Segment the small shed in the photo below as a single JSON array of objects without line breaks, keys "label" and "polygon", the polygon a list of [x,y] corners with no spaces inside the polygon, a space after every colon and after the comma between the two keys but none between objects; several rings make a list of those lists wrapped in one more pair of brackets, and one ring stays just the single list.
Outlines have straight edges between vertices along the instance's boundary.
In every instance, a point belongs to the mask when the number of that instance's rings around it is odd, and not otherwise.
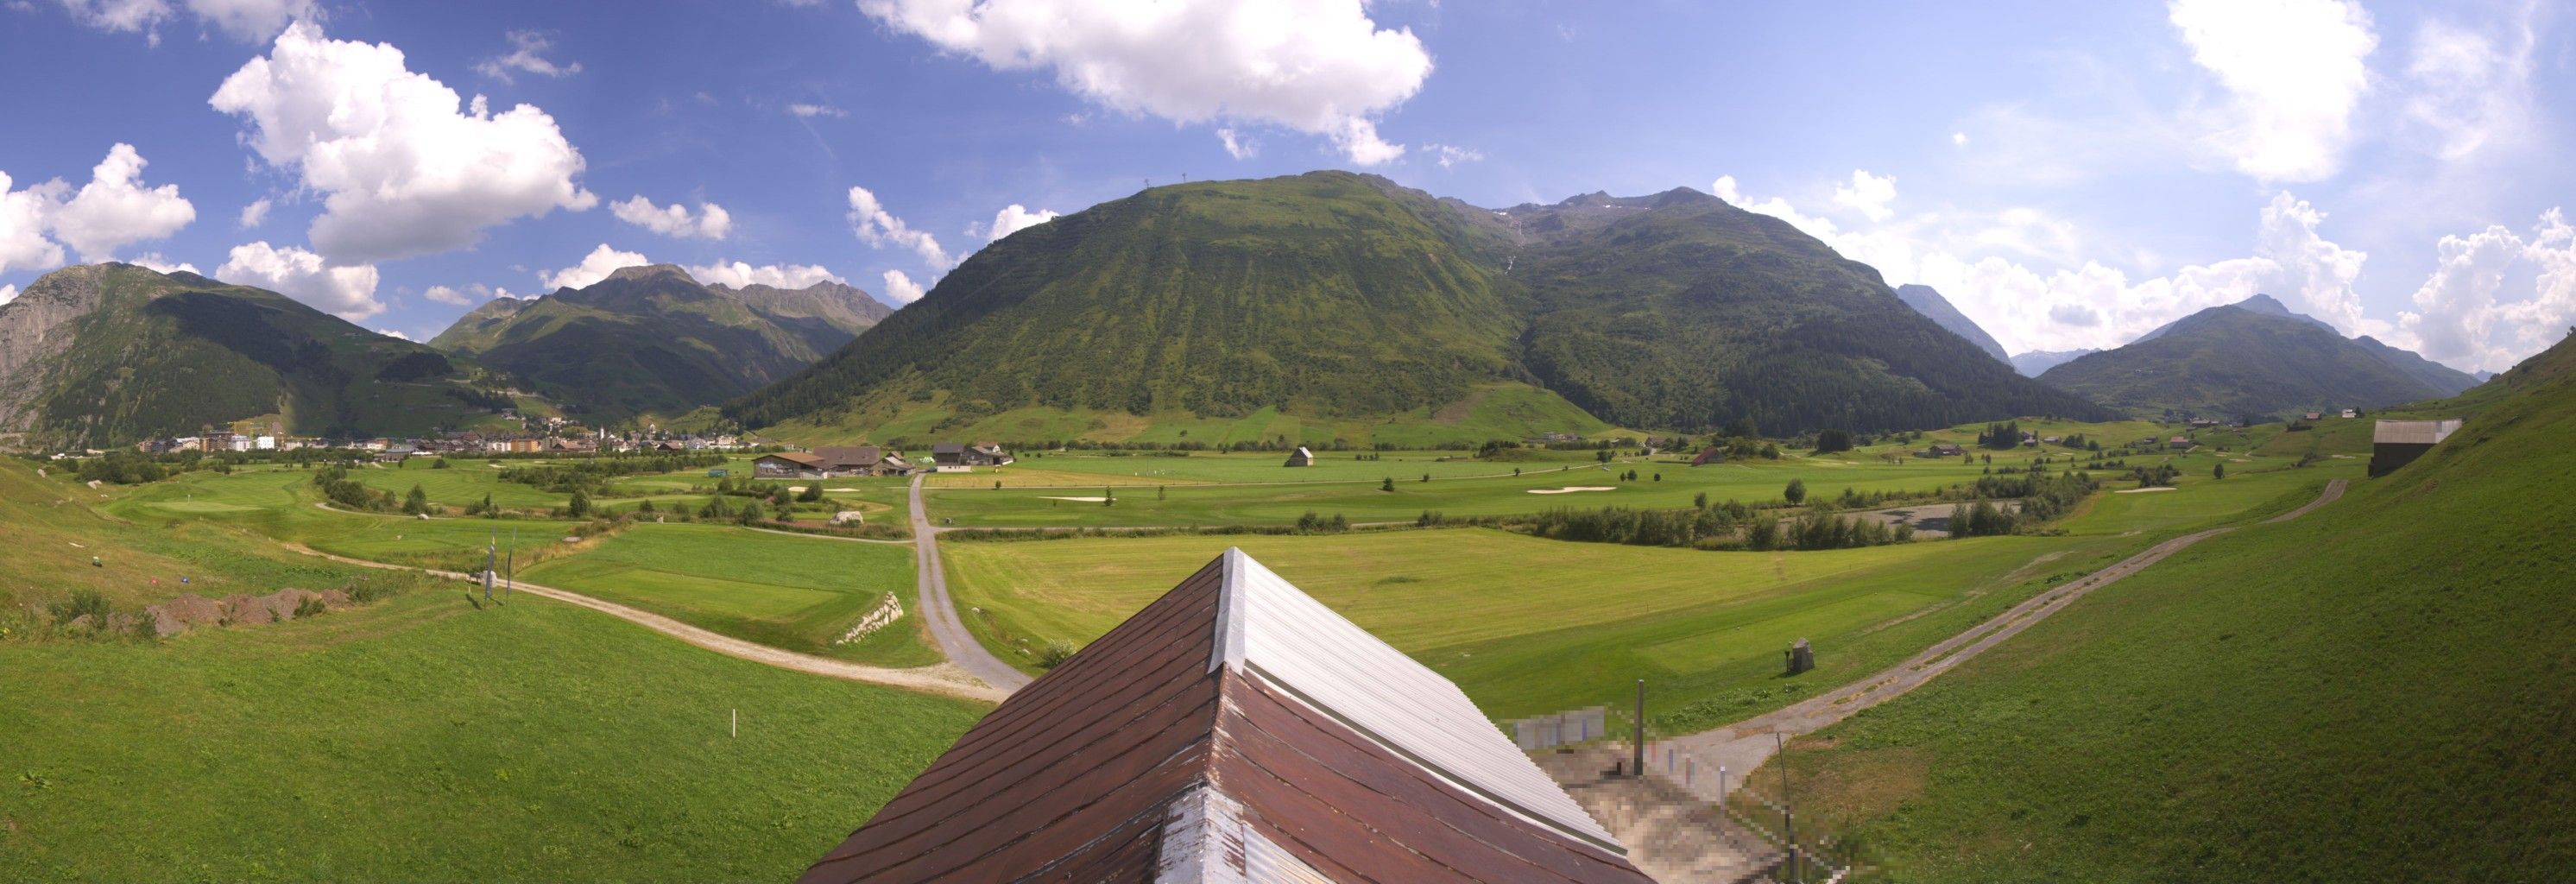
[{"label": "small shed", "polygon": [[1284,464],[1285,467],[1305,467],[1312,466],[1314,462],[1314,456],[1307,447],[1301,446],[1289,455]]},{"label": "small shed", "polygon": [[2463,426],[2460,419],[2441,420],[2378,420],[2374,427],[2374,447],[2368,475],[2375,478],[2399,469],[2419,458]]},{"label": "small shed", "polygon": [[1725,462],[1725,453],[1722,447],[1710,446],[1705,448],[1694,457],[1689,466],[1694,467],[1716,464],[1721,464]]}]

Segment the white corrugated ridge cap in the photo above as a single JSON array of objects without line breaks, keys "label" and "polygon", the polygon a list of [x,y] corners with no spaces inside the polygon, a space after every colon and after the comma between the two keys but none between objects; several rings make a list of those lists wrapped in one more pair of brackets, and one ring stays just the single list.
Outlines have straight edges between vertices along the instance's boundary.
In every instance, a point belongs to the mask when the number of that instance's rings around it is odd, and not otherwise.
[{"label": "white corrugated ridge cap", "polygon": [[1217,633],[1209,669],[1228,666],[1280,688],[1437,777],[1520,818],[1624,857],[1626,849],[1501,732],[1456,685],[1317,601],[1239,550],[1226,549]]}]

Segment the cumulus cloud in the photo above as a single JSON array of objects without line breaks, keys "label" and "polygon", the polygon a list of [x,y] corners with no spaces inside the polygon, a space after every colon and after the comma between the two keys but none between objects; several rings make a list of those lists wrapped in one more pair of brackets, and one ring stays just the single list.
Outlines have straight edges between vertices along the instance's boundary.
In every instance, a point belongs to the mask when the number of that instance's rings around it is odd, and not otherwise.
[{"label": "cumulus cloud", "polygon": [[[185,0],[184,9],[203,23],[244,42],[263,42],[280,32],[290,20],[310,13],[312,0]],[[158,26],[176,18],[182,5],[166,0],[60,0],[76,22],[102,30],[144,33],[153,45],[159,44]]]},{"label": "cumulus cloud", "polygon": [[1257,155],[1258,143],[1250,137],[1239,133],[1233,127],[1220,127],[1216,133],[1228,154],[1238,160],[1250,158]]},{"label": "cumulus cloud", "polygon": [[924,288],[913,280],[906,274],[898,270],[890,270],[883,273],[884,294],[898,305],[909,304],[920,299],[925,292]]},{"label": "cumulus cloud", "polygon": [[1443,144],[1426,144],[1426,148],[1434,152],[1437,164],[1444,169],[1467,163],[1480,161],[1486,157],[1475,149]]},{"label": "cumulus cloud", "polygon": [[2491,344],[2492,330],[2498,315],[2497,293],[2502,287],[2506,273],[2527,248],[2521,237],[2502,225],[2494,225],[2466,236],[2446,235],[2437,244],[2438,264],[2428,279],[2411,297],[2418,310],[2401,313],[2399,326],[2414,339],[2419,352],[2431,359],[2495,367],[2511,363],[2510,355]]},{"label": "cumulus cloud", "polygon": [[176,184],[152,188],[141,185],[141,170],[148,164],[131,145],[118,143],[93,170],[93,178],[68,200],[53,208],[48,223],[56,238],[79,253],[84,261],[112,260],[117,249],[134,242],[165,238],[195,220],[195,207],[180,195]]},{"label": "cumulus cloud", "polygon": [[1415,96],[1432,69],[1432,58],[1409,29],[1378,29],[1361,0],[1291,3],[1278,0],[1188,0],[1155,4],[1066,2],[1062,0],[860,0],[861,10],[897,30],[920,37],[945,51],[975,59],[997,70],[1049,70],[1066,90],[1110,109],[1182,122],[1277,126],[1327,138],[1354,163],[1371,166],[1400,158],[1405,147],[1381,139],[1372,118]]},{"label": "cumulus cloud", "polygon": [[13,191],[11,177],[5,172],[0,172],[0,274],[13,269],[51,269],[64,263],[63,248],[45,236],[47,217],[62,187],[59,181]]},{"label": "cumulus cloud", "polygon": [[371,265],[331,266],[321,254],[295,247],[277,248],[264,241],[232,247],[227,262],[219,267],[214,276],[226,282],[268,289],[355,323],[384,312],[387,307],[373,296],[379,280],[377,269]]},{"label": "cumulus cloud", "polygon": [[715,285],[719,284],[739,289],[752,285],[764,285],[784,289],[801,289],[823,282],[845,282],[842,278],[822,266],[785,264],[753,266],[741,261],[721,262],[708,266],[691,265],[684,268],[693,278],[704,284]]},{"label": "cumulus cloud", "polygon": [[943,272],[955,263],[931,233],[910,228],[903,220],[892,215],[884,208],[873,193],[864,187],[854,186],[848,190],[849,215],[848,219],[857,237],[870,246],[881,248],[892,246],[910,249],[935,270]]},{"label": "cumulus cloud", "polygon": [[377,334],[401,340],[408,342],[413,340],[410,336],[398,330],[386,328],[378,328],[374,330]]},{"label": "cumulus cloud", "polygon": [[628,267],[648,265],[653,263],[640,253],[621,251],[602,243],[575,265],[548,273],[539,273],[541,285],[547,289],[572,288],[584,288],[605,279],[616,270]]},{"label": "cumulus cloud", "polygon": [[261,198],[243,207],[238,216],[238,225],[243,229],[253,229],[263,224],[272,206],[271,199]]},{"label": "cumulus cloud", "polygon": [[469,103],[441,82],[407,69],[403,53],[392,45],[330,40],[311,20],[298,20],[279,35],[268,56],[254,58],[226,79],[209,101],[216,110],[245,117],[250,128],[245,139],[266,163],[299,171],[304,186],[325,194],[323,211],[308,232],[315,248],[337,262],[376,261],[452,250],[476,243],[484,229],[521,217],[541,216],[558,208],[584,211],[598,200],[575,182],[585,162],[546,112],[527,104],[494,115],[479,94]]},{"label": "cumulus cloud", "polygon": [[846,111],[827,105],[801,102],[788,104],[788,111],[791,115],[805,119],[821,117],[832,117],[839,118],[848,116]]},{"label": "cumulus cloud", "polygon": [[676,203],[666,207],[658,207],[640,194],[625,201],[611,203],[609,208],[617,219],[667,236],[724,240],[730,232],[730,214],[719,205],[701,202],[696,213]]},{"label": "cumulus cloud", "polygon": [[479,74],[508,83],[513,82],[512,71],[556,78],[577,74],[583,69],[578,62],[559,64],[542,56],[554,47],[554,41],[543,32],[532,30],[511,30],[504,35],[513,48],[510,53],[480,61],[473,67]]},{"label": "cumulus cloud", "polygon": [[1875,176],[1864,170],[1855,169],[1848,185],[1838,184],[1834,189],[1832,200],[1835,204],[1858,211],[1873,222],[1885,221],[1895,213],[1888,206],[1896,196],[1894,176]]},{"label": "cumulus cloud", "polygon": [[2364,61],[2379,44],[2371,16],[2354,0],[2170,0],[2169,19],[2191,51],[2193,60],[2215,78],[2228,95],[2220,107],[2208,109],[2201,120],[2207,130],[2203,145],[2242,172],[2266,180],[2309,181],[2334,175],[2352,135],[2352,117],[2371,81]]},{"label": "cumulus cloud", "polygon": [[13,284],[0,284],[0,306],[4,306],[14,300],[18,293],[17,287]]},{"label": "cumulus cloud", "polygon": [[434,302],[458,306],[473,306],[498,298],[518,298],[505,288],[488,286],[479,283],[456,287],[435,284],[423,292],[424,297]]},{"label": "cumulus cloud", "polygon": [[129,263],[147,268],[159,273],[185,272],[193,274],[201,274],[200,270],[192,263],[172,261],[155,252],[133,258]]},{"label": "cumulus cloud", "polygon": [[[988,242],[1000,240],[1020,230],[1047,222],[1060,216],[1058,212],[1043,209],[1032,212],[1020,204],[1014,203],[999,211],[989,226],[982,228],[982,234]],[[970,229],[970,235],[976,232]]]}]

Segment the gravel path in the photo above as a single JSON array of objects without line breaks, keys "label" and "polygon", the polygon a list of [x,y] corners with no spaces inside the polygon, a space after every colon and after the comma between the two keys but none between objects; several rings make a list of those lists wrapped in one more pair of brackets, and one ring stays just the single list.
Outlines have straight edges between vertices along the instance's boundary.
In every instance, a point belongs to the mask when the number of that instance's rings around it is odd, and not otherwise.
[{"label": "gravel path", "polygon": [[[600,611],[708,650],[793,671],[996,703],[1009,693],[980,682],[964,670],[949,664],[900,669],[865,665],[788,651],[726,636],[657,614],[570,591],[517,581],[515,590]],[[334,555],[291,543],[284,545],[292,551],[352,565],[390,570],[418,570],[436,577],[479,582],[477,575],[432,569],[419,569]]]},{"label": "gravel path", "polygon": [[965,628],[950,597],[936,543],[937,530],[929,520],[923,498],[923,475],[915,475],[910,486],[910,509],[916,548],[916,568],[919,592],[919,607],[939,648],[951,662],[1006,694],[1028,684],[1031,678],[989,652]]},{"label": "gravel path", "polygon": [[[1781,739],[1811,733],[1908,692],[2064,608],[2091,591],[2135,573],[2201,541],[2235,530],[2231,525],[2170,539],[2102,570],[2045,591],[1989,621],[1936,644],[1896,666],[1860,681],[1761,716],[1723,727],[1655,743],[1649,759],[1660,759],[1669,750],[1677,765],[1680,759],[1693,759],[1704,771],[1727,770],[1729,777],[1693,776],[1689,788],[1712,801],[1742,785],[1744,773],[1756,769],[1774,753]],[[2335,479],[2310,503],[2265,521],[2269,524],[2293,520],[2341,497],[2347,480]]]}]

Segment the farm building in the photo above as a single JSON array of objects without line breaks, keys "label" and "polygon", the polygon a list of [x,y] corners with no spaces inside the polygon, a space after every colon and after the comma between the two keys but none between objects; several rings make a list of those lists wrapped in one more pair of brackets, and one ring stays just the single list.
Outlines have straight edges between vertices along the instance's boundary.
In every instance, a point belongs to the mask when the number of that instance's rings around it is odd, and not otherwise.
[{"label": "farm building", "polygon": [[2463,423],[2460,419],[2441,420],[2378,420],[2374,426],[2373,453],[2368,472],[2371,477],[2379,477],[2411,463],[2459,429]]},{"label": "farm building", "polygon": [[933,468],[939,472],[969,472],[975,466],[998,466],[1013,463],[1016,459],[997,444],[987,443],[972,445],[952,442],[936,443],[933,447]]},{"label": "farm building", "polygon": [[1531,761],[1453,684],[1323,606],[1238,550],[1230,549],[1168,593],[1000,705],[854,833],[807,869],[804,882],[1035,881],[1235,882],[1651,882],[1628,860],[1626,848]]},{"label": "farm building", "polygon": [[765,479],[819,479],[825,477],[821,459],[810,453],[789,452],[764,455],[754,461],[753,470],[755,477]]},{"label": "farm building", "polygon": [[1723,447],[1709,446],[1697,454],[1689,465],[1693,467],[1715,464],[1721,464],[1725,462],[1725,453]]},{"label": "farm building", "polygon": [[1289,455],[1284,464],[1285,467],[1305,467],[1312,466],[1315,458],[1307,447],[1301,446]]},{"label": "farm building", "polygon": [[821,461],[821,467],[830,477],[904,475],[910,471],[910,465],[900,454],[872,446],[817,446],[810,453]]},{"label": "farm building", "polygon": [[2178,451],[2188,450],[2193,447],[2192,441],[2188,438],[2184,436],[2173,436],[2168,440],[2167,444],[2170,449]]}]

